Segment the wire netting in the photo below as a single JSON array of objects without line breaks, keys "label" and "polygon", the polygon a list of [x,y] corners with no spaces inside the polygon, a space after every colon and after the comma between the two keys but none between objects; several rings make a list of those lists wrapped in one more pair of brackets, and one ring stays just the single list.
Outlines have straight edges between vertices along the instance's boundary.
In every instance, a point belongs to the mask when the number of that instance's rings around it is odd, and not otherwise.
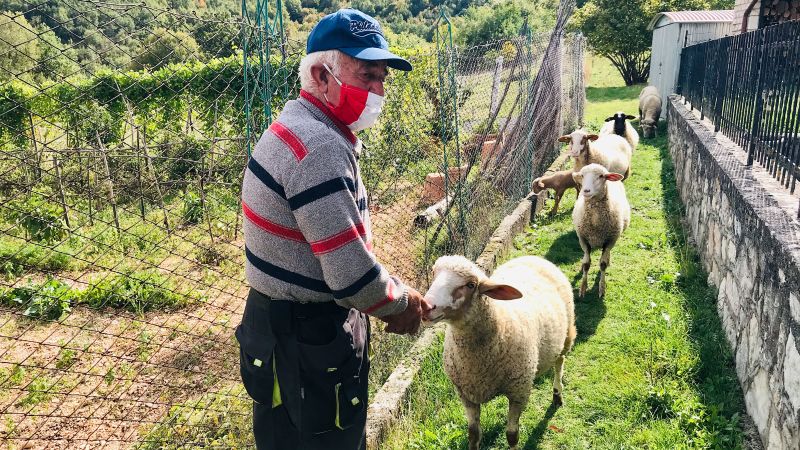
[{"label": "wire netting", "polygon": [[[14,64],[0,64],[0,413],[0,441],[12,448],[165,448],[250,446],[250,403],[238,375],[238,347],[232,332],[240,319],[246,293],[240,200],[241,180],[251,146],[299,88],[297,69],[304,45],[285,38],[278,16],[263,3],[243,4],[241,15],[226,18],[116,1],[64,0],[54,14],[51,2],[26,4],[20,11],[0,13],[0,59]],[[462,49],[442,40],[437,47],[404,51],[416,70],[392,74],[387,84],[387,104],[378,125],[360,134],[366,147],[360,161],[368,190],[378,259],[409,284],[424,290],[431,263],[442,253],[463,253],[475,258],[501,220],[529,191],[530,183],[555,158],[557,135],[582,123],[584,96],[582,69],[584,42],[581,36],[564,36],[563,26],[574,5],[563,3],[556,28],[547,34],[523,31],[519,37]],[[412,340],[375,332],[371,390],[381,385]],[[28,20],[43,17],[49,31]]]}]

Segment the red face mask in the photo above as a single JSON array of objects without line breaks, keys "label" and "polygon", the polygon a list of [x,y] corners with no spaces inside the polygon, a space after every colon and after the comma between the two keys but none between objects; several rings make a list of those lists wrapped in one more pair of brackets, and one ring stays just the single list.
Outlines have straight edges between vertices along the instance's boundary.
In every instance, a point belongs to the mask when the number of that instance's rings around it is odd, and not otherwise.
[{"label": "red face mask", "polygon": [[330,103],[325,96],[329,108],[333,114],[353,131],[360,131],[374,124],[382,109],[384,98],[367,90],[362,89],[342,83],[333,73],[327,64],[322,64],[340,86],[340,95],[339,104],[335,106]]}]

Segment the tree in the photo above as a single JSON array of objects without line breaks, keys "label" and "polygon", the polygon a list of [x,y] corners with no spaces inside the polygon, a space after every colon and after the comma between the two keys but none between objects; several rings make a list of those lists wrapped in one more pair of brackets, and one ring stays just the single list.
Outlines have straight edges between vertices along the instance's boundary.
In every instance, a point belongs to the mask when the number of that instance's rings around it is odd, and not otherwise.
[{"label": "tree", "polygon": [[587,38],[587,42],[594,53],[608,58],[621,74],[626,85],[631,85],[646,82],[649,72],[652,32],[647,30],[647,25],[655,14],[666,11],[691,10],[705,10],[714,7],[719,8],[732,7],[732,0],[634,0],[622,2],[611,0],[590,0],[574,14],[570,29],[582,31]]},{"label": "tree", "polygon": [[457,19],[457,40],[464,45],[472,46],[518,36],[526,17],[529,20],[529,24],[534,31],[551,27],[555,15],[556,3],[552,1],[526,2],[515,0],[507,0],[502,3],[469,8],[464,16]]},{"label": "tree", "polygon": [[199,56],[199,46],[193,37],[182,31],[170,31],[164,28],[155,28],[142,42],[132,62],[133,68],[137,70],[148,68],[152,70],[156,70],[170,63],[177,63],[195,59]]},{"label": "tree", "polygon": [[220,12],[216,12],[203,15],[198,19],[194,19],[191,23],[194,27],[192,34],[200,47],[209,58],[226,57],[234,54],[235,49],[238,48],[240,39],[240,27],[230,13]]},{"label": "tree", "polygon": [[0,18],[0,80],[5,80],[24,77],[29,78],[41,57],[41,50],[37,44],[36,35],[31,25],[24,17],[4,12]]}]

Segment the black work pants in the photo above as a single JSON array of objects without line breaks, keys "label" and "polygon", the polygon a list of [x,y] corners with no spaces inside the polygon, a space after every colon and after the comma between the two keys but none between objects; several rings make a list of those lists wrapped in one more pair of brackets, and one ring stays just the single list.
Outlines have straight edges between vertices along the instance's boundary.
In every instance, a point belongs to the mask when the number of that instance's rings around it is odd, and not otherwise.
[{"label": "black work pants", "polygon": [[253,427],[257,449],[262,450],[365,450],[365,435],[369,363],[367,353],[369,334],[367,317],[356,310],[347,310],[331,302],[322,304],[300,303],[271,299],[251,289],[241,324],[235,333],[240,343],[240,366],[243,383],[253,401]]}]

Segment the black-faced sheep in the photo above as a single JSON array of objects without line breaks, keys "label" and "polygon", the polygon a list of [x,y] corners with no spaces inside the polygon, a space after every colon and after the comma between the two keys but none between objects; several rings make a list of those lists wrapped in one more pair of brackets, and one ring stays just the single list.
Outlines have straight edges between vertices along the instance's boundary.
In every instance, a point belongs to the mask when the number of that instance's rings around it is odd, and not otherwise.
[{"label": "black-faced sheep", "polygon": [[624,185],[620,182],[622,174],[610,172],[600,164],[590,164],[573,174],[576,182],[581,185],[581,192],[573,210],[573,221],[580,245],[584,252],[582,263],[582,277],[580,296],[584,297],[587,287],[588,270],[591,264],[590,252],[594,249],[602,249],[600,264],[599,297],[605,297],[605,272],[610,263],[610,252],[623,232],[629,225],[631,212]]},{"label": "black-faced sheep", "polygon": [[657,88],[653,86],[647,86],[641,92],[639,98],[639,107],[640,125],[642,129],[643,137],[647,139],[656,137],[658,121],[662,111],[662,99],[658,92]]},{"label": "black-faced sheep", "polygon": [[554,367],[553,401],[556,406],[561,405],[563,368],[566,353],[571,349],[576,335],[572,288],[566,276],[552,263],[534,256],[516,258],[499,266],[490,278],[475,264],[462,256],[443,256],[438,259],[433,267],[434,279],[424,298],[434,307],[425,315],[426,322],[446,321],[448,325],[444,345],[444,369],[455,386],[466,411],[468,422],[469,450],[477,450],[480,439],[480,409],[482,404],[502,394],[509,399],[509,409],[506,435],[510,447],[516,450],[519,436],[519,417],[528,402],[534,379],[538,375]]},{"label": "black-faced sheep", "polygon": [[633,152],[636,148],[639,141],[639,136],[635,129],[629,121],[634,119],[634,116],[626,114],[619,110],[616,114],[605,119],[605,124],[600,128],[599,136],[615,134],[626,139],[630,145]]}]

